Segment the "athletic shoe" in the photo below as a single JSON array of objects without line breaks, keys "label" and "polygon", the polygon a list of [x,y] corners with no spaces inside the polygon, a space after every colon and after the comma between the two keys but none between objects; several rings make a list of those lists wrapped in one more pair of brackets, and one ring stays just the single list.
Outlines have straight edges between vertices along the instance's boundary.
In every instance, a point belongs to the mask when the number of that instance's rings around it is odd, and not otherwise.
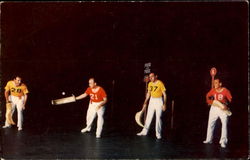
[{"label": "athletic shoe", "polygon": [[23,129],[20,127],[18,127],[18,131],[21,131]]},{"label": "athletic shoe", "polygon": [[226,148],[226,143],[221,143],[221,147],[223,148]]},{"label": "athletic shoe", "polygon": [[1,128],[10,128],[12,126],[8,125],[6,125]]},{"label": "athletic shoe", "polygon": [[142,131],[138,133],[137,132],[137,136],[144,136],[148,135],[144,132]]},{"label": "athletic shoe", "polygon": [[212,144],[212,141],[206,141],[208,140],[202,142],[205,144]]},{"label": "athletic shoe", "polygon": [[101,136],[100,135],[96,135],[96,138],[101,138]]},{"label": "athletic shoe", "polygon": [[81,131],[82,133],[89,132],[91,130],[87,128],[83,128]]},{"label": "athletic shoe", "polygon": [[158,139],[161,139],[162,138],[161,135],[156,135],[157,140]]}]

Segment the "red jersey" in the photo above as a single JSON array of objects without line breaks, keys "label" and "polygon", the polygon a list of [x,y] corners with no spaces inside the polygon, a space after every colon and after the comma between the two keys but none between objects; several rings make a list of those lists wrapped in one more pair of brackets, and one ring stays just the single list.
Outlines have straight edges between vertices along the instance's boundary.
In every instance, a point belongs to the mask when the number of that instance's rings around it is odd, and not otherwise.
[{"label": "red jersey", "polygon": [[217,92],[214,88],[212,89],[207,93],[206,98],[208,104],[212,104],[212,100],[209,99],[209,97],[213,97],[214,100],[217,100],[221,102],[221,103],[225,103],[229,101],[230,103],[232,99],[232,97],[230,91],[228,89],[224,88],[223,89],[221,92]]},{"label": "red jersey", "polygon": [[84,92],[90,96],[90,101],[93,102],[98,102],[103,101],[105,97],[107,97],[105,90],[101,87],[99,87],[99,89],[95,92],[93,92],[93,91],[89,86],[86,91]]}]

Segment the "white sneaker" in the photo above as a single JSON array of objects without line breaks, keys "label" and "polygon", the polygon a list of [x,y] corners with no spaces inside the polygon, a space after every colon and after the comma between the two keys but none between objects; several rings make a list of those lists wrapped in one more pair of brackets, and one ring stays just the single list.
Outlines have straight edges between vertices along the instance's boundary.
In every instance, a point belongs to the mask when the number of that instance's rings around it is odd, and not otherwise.
[{"label": "white sneaker", "polygon": [[202,142],[205,144],[212,144],[212,141],[208,141],[206,140]]},{"label": "white sneaker", "polygon": [[157,140],[158,139],[161,139],[162,138],[161,135],[156,135]]},{"label": "white sneaker", "polygon": [[146,136],[147,134],[146,133],[141,131],[142,132],[137,133],[137,136]]},{"label": "white sneaker", "polygon": [[81,131],[82,133],[89,132],[91,130],[87,128],[83,128]]},{"label": "white sneaker", "polygon": [[96,135],[96,138],[101,138],[101,136],[100,135]]},{"label": "white sneaker", "polygon": [[18,131],[21,131],[23,129],[20,127],[18,127]]},{"label": "white sneaker", "polygon": [[6,125],[1,128],[10,128],[12,126],[8,125]]},{"label": "white sneaker", "polygon": [[221,147],[224,148],[226,148],[226,144],[225,143],[221,143]]}]

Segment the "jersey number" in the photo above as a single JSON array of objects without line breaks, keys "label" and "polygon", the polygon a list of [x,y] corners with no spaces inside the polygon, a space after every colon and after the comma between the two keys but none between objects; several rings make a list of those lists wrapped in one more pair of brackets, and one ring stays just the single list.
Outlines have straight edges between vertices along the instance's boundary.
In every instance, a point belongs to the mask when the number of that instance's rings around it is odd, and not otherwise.
[{"label": "jersey number", "polygon": [[17,88],[18,89],[12,88],[11,87],[11,92],[14,92],[21,93],[21,89]]},{"label": "jersey number", "polygon": [[94,99],[92,100],[96,99],[97,100],[98,99],[97,94],[90,94],[91,99]]},{"label": "jersey number", "polygon": [[151,91],[155,92],[158,87],[159,86],[150,86],[150,91]]},{"label": "jersey number", "polygon": [[216,93],[214,96],[214,98],[219,100],[223,100],[223,95],[222,94],[218,94],[218,98]]}]

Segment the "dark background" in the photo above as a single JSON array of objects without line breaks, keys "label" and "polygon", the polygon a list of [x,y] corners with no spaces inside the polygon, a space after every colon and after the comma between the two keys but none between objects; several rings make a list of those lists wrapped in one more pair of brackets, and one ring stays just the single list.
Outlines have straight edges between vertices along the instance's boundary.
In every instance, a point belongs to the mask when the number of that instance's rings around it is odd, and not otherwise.
[{"label": "dark background", "polygon": [[[5,106],[3,92],[7,81],[13,79],[13,75],[20,75],[30,91],[26,110],[24,114],[25,118],[24,128],[47,128],[51,129],[69,128],[75,130],[79,130],[85,126],[85,119],[88,102],[86,99],[78,102],[59,106],[51,106],[50,100],[63,97],[60,92],[65,91],[67,96],[73,94],[78,95],[84,92],[88,85],[89,77],[95,77],[98,83],[106,90],[109,99],[105,116],[105,125],[104,132],[120,131],[130,134],[135,134],[141,130],[135,123],[134,118],[135,113],[140,110],[144,99],[145,85],[143,81],[144,73],[144,63],[151,62],[153,71],[157,72],[160,78],[165,84],[168,96],[168,110],[163,114],[164,128],[163,132],[164,136],[169,138],[173,133],[180,143],[199,143],[205,139],[209,108],[205,102],[205,96],[211,86],[211,78],[209,72],[212,67],[216,67],[218,71],[218,76],[222,79],[223,85],[231,91],[234,100],[230,106],[233,114],[230,118],[229,127],[229,142],[239,146],[239,153],[242,148],[247,148],[248,136],[247,120],[248,88],[248,31],[247,2],[221,2],[216,4],[212,2],[180,3],[162,2],[134,3],[128,2],[119,3],[115,2],[99,3],[54,3],[50,2],[44,3],[35,3],[1,3],[1,93],[2,125],[4,121]],[[171,100],[175,100],[175,114],[174,129],[170,130]],[[218,132],[216,138],[218,139],[220,134]]]}]

